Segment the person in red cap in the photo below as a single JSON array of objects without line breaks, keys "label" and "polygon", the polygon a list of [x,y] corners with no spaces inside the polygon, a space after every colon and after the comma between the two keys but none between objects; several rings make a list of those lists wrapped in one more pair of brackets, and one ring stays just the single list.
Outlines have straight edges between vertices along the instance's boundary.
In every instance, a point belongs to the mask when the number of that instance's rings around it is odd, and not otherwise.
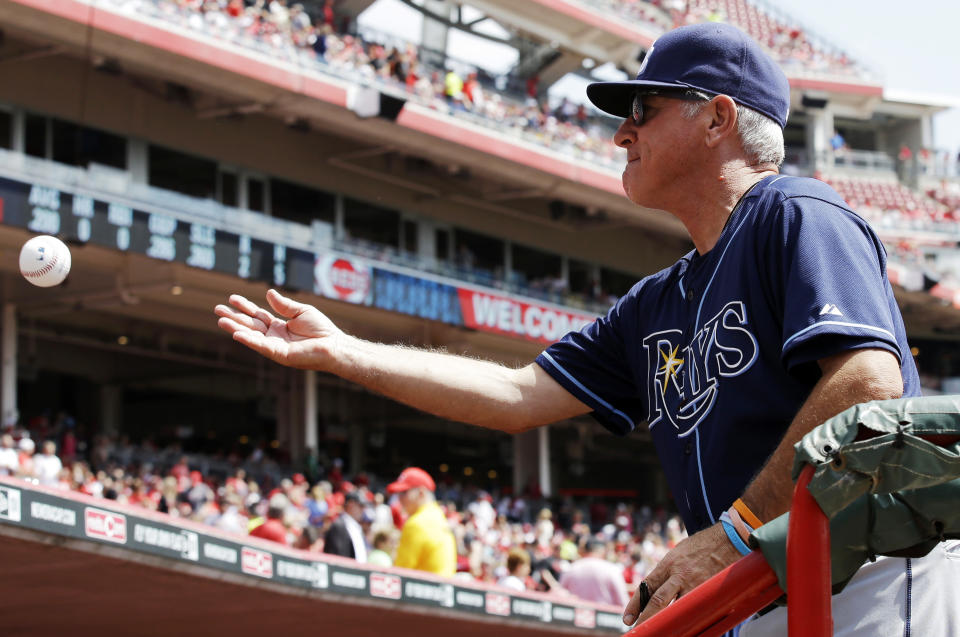
[{"label": "person in red cap", "polygon": [[435,482],[427,472],[417,467],[408,467],[402,471],[398,479],[387,487],[387,492],[399,494],[400,505],[409,517],[403,526],[394,565],[452,577],[456,571],[456,543],[445,516],[435,500]]}]

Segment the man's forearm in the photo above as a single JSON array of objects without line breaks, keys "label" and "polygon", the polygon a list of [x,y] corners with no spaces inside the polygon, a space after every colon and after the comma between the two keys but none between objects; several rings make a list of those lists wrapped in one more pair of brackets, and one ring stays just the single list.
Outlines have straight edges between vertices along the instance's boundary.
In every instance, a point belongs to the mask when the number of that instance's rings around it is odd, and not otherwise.
[{"label": "man's forearm", "polygon": [[347,336],[342,339],[337,349],[335,368],[330,371],[346,379],[418,409],[449,419],[515,433],[543,424],[587,412],[588,408],[564,390],[535,364],[517,370],[496,363],[460,356],[408,347],[378,344]]},{"label": "man's forearm", "polygon": [[829,359],[822,361],[823,375],[795,417],[782,440],[767,463],[747,488],[742,497],[747,506],[764,522],[774,519],[789,509],[793,490],[791,472],[794,455],[794,445],[807,433],[833,416],[854,405],[872,400],[898,398],[903,390],[899,367],[894,356],[884,350],[862,350],[832,358],[833,364],[825,364]]}]

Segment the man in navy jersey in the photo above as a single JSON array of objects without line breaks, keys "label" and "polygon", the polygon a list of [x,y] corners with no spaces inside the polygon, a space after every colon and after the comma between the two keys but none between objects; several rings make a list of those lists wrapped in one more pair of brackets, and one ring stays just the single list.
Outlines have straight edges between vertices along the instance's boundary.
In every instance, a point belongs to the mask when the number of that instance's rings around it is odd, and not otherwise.
[{"label": "man in navy jersey", "polygon": [[[628,152],[622,181],[627,196],[640,206],[668,211],[684,223],[696,248],[671,267],[641,280],[603,317],[546,349],[531,365],[516,370],[477,360],[362,341],[343,333],[316,309],[268,291],[267,301],[279,318],[238,295],[216,309],[220,326],[241,343],[282,364],[331,372],[441,417],[515,433],[588,412],[619,436],[647,423],[671,489],[690,533],[645,579],[652,598],[641,614],[639,595],[626,606],[625,623],[645,620],[741,556],[749,529],[788,510],[792,492],[790,473],[794,443],[812,428],[850,406],[870,400],[919,395],[919,383],[900,314],[887,278],[884,248],[872,230],[832,189],[817,180],[779,176],[790,93],[785,74],[747,35],[732,26],[713,23],[679,28],[660,37],[647,53],[636,81],[591,84],[587,95],[600,109],[624,119],[614,141]],[[883,558],[864,568],[834,601],[835,626],[841,635],[960,634],[955,586],[960,568],[956,545],[942,544],[924,559]],[[785,613],[778,609],[744,625],[741,635],[785,634]]]}]

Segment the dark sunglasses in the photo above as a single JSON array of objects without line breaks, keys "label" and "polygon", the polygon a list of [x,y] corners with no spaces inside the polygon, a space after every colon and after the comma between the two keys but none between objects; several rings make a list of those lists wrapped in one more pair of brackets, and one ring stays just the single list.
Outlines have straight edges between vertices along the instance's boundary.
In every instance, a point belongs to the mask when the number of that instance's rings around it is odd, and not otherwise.
[{"label": "dark sunglasses", "polygon": [[693,90],[675,90],[671,91],[653,90],[646,90],[642,91],[637,91],[632,98],[630,117],[634,125],[639,126],[643,123],[643,118],[644,112],[642,98],[650,96],[657,96],[688,101],[710,101],[712,97],[704,93]]}]

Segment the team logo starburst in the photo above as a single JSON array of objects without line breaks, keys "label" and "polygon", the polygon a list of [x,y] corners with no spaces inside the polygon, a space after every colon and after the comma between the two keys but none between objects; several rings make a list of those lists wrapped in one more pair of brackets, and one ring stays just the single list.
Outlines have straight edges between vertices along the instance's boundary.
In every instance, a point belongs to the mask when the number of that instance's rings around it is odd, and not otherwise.
[{"label": "team logo starburst", "polygon": [[663,385],[664,391],[683,364],[683,359],[677,357],[679,346],[675,346],[672,351],[668,350],[669,353],[661,350],[660,353],[664,361],[663,366],[658,370],[664,374],[664,381]]}]

